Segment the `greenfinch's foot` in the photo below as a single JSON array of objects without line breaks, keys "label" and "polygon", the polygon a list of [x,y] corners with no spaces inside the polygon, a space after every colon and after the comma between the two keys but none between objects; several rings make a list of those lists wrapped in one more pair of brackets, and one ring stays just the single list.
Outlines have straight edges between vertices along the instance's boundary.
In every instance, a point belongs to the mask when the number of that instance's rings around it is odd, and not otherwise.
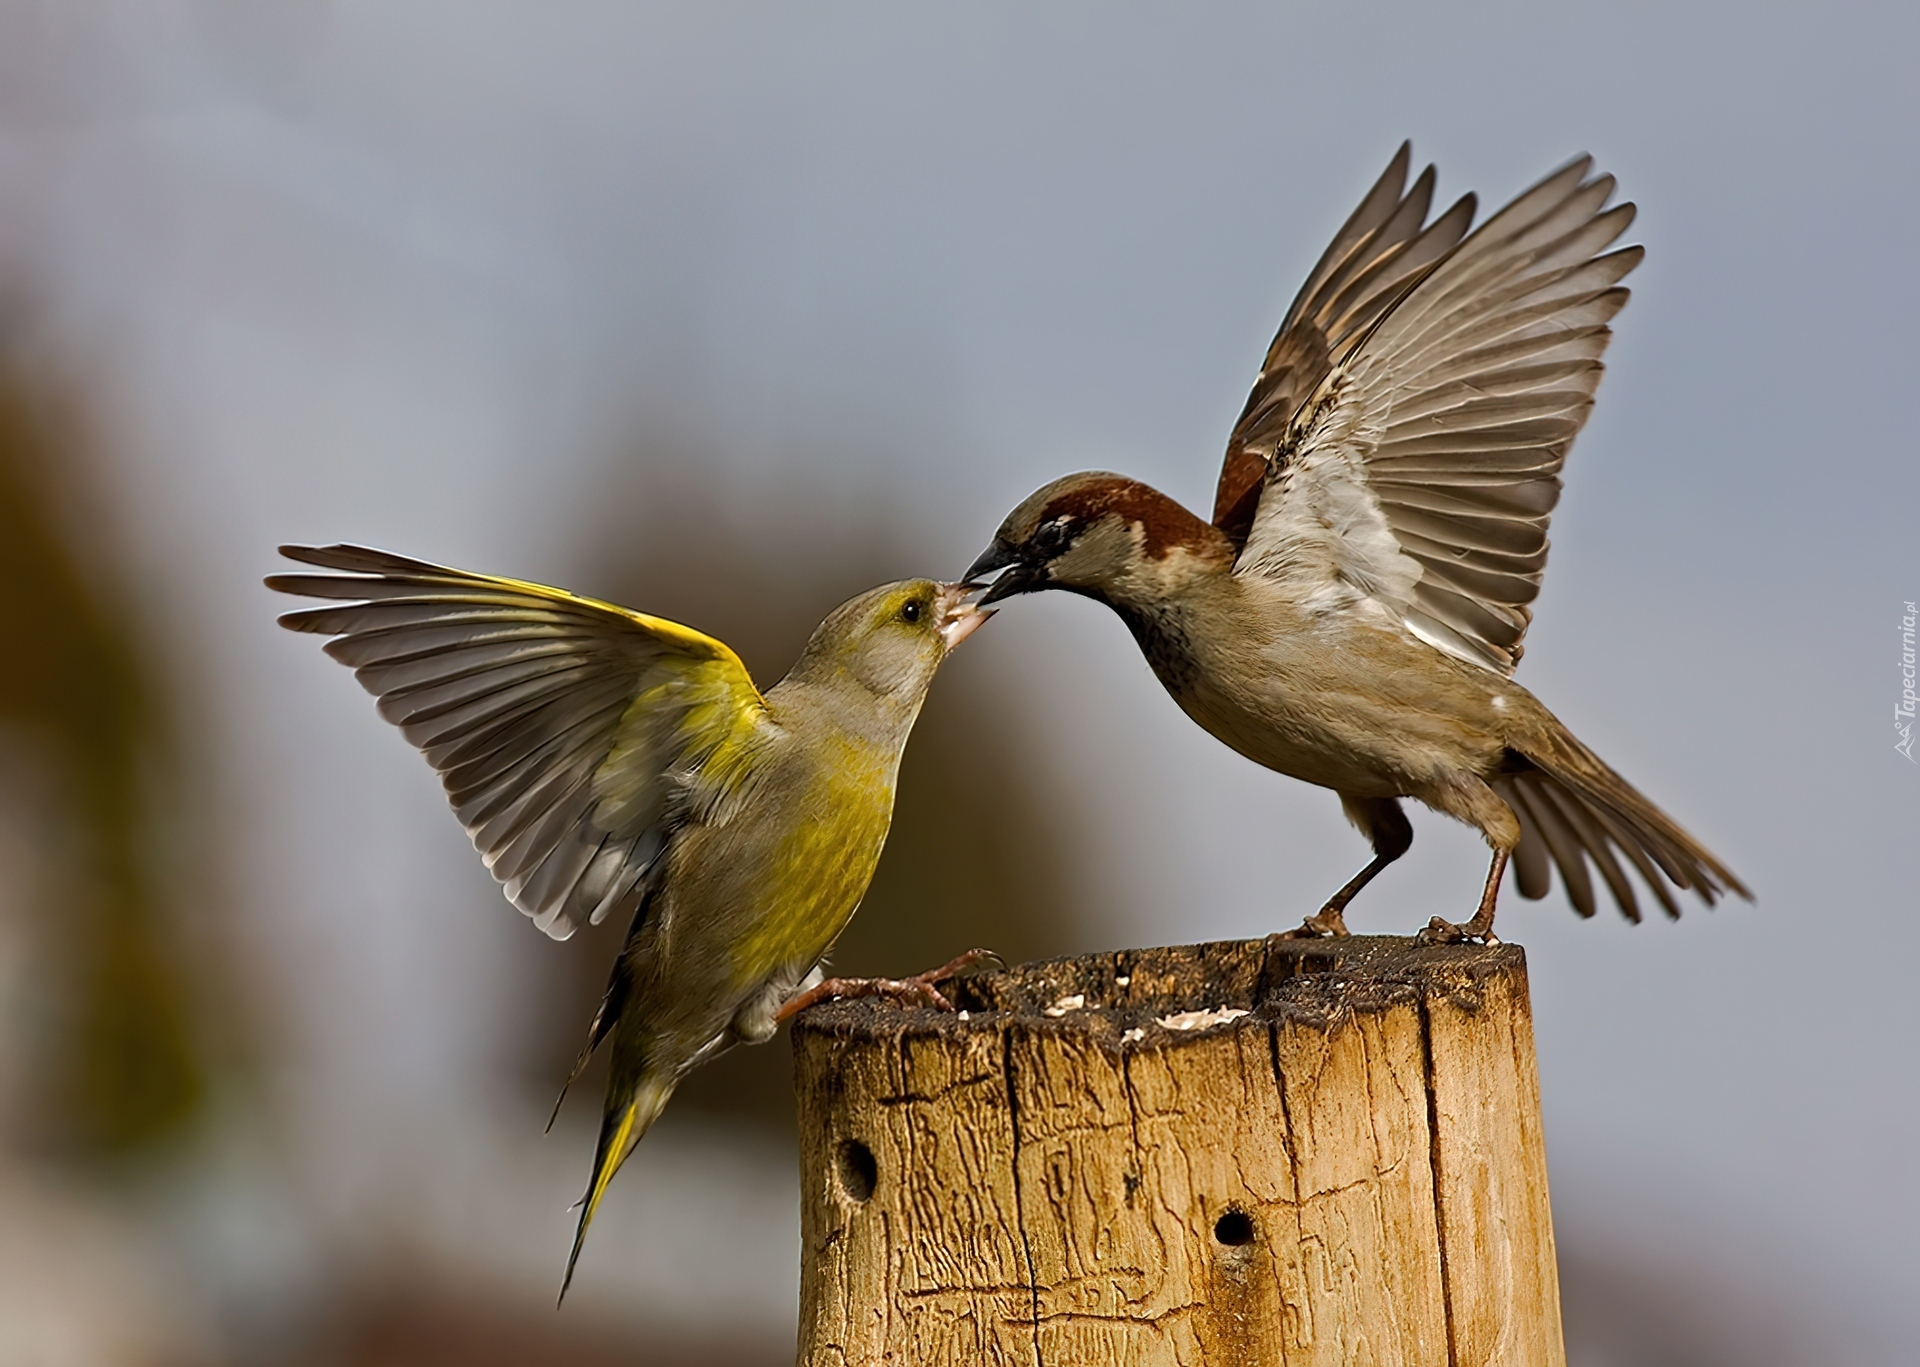
[{"label": "greenfinch's foot", "polygon": [[1004,965],[999,956],[990,950],[972,949],[939,967],[905,979],[871,978],[830,978],[796,995],[783,1004],[775,1016],[776,1023],[788,1020],[810,1007],[826,1000],[879,996],[907,1006],[918,1006],[947,1011],[956,1009],[951,1000],[937,989],[937,983],[959,977],[983,964]]},{"label": "greenfinch's foot", "polygon": [[1289,931],[1279,933],[1275,938],[1287,940],[1348,937],[1351,933],[1344,923],[1342,908],[1329,906],[1312,916],[1305,919],[1301,926]]},{"label": "greenfinch's foot", "polygon": [[973,948],[957,956],[946,964],[917,976],[917,980],[934,983],[968,975],[975,969],[985,965],[997,970],[1004,970],[1006,966],[1004,959],[991,949]]},{"label": "greenfinch's foot", "polygon": [[1491,916],[1485,918],[1484,925],[1479,914],[1464,925],[1457,925],[1436,916],[1431,919],[1428,926],[1415,934],[1415,942],[1422,945],[1476,943],[1495,946],[1502,942],[1492,933]]}]

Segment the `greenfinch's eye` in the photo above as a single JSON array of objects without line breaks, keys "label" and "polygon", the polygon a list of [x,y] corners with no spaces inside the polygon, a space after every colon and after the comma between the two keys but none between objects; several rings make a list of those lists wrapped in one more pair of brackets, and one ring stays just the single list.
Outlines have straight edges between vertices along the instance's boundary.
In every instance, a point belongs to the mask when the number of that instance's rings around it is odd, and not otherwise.
[{"label": "greenfinch's eye", "polygon": [[909,624],[915,624],[920,621],[923,610],[922,604],[916,600],[907,602],[901,609],[900,614],[903,621]]}]

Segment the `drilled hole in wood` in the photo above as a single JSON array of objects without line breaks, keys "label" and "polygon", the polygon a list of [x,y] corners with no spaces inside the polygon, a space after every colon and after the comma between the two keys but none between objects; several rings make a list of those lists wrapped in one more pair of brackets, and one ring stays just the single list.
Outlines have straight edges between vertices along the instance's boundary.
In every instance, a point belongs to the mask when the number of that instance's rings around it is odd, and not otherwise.
[{"label": "drilled hole in wood", "polygon": [[872,1197],[877,1183],[877,1162],[871,1150],[862,1142],[850,1139],[842,1143],[839,1149],[838,1174],[842,1189],[849,1198],[858,1203],[864,1203]]},{"label": "drilled hole in wood", "polygon": [[1245,1246],[1253,1241],[1255,1232],[1253,1222],[1249,1214],[1236,1210],[1229,1210],[1220,1216],[1214,1227],[1214,1236],[1217,1242],[1224,1246],[1233,1247]]}]

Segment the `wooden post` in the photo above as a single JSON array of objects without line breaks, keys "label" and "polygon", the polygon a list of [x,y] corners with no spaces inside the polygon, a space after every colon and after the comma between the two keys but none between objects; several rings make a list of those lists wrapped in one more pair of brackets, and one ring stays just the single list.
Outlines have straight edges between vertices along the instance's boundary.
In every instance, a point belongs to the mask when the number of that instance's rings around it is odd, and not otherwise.
[{"label": "wooden post", "polygon": [[870,1001],[837,1002],[805,1012],[794,1030],[802,1157],[803,1249],[799,1362],[804,1367],[1020,1364],[1024,1367],[1261,1367],[1280,1364],[1562,1367],[1564,1356],[1524,958],[1518,946],[1418,948],[1406,939],[1362,937],[1339,941],[1257,941],[1129,951],[1028,965],[960,984],[957,1015]]}]

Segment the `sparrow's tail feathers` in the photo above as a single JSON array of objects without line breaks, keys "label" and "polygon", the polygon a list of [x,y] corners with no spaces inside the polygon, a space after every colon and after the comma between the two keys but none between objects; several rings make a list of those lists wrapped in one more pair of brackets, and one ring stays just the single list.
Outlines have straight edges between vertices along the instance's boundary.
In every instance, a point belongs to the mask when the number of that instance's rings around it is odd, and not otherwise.
[{"label": "sparrow's tail feathers", "polygon": [[596,1150],[591,1180],[581,1206],[581,1213],[568,1261],[559,1299],[564,1302],[589,1227],[611,1179],[666,1106],[677,1079],[673,1073],[647,1071],[630,1088],[611,1087]]},{"label": "sparrow's tail feathers", "polygon": [[1671,918],[1681,912],[1667,885],[1694,892],[1709,906],[1729,890],[1751,901],[1752,893],[1725,865],[1563,728],[1557,727],[1538,742],[1511,749],[1514,771],[1492,782],[1497,793],[1514,809],[1522,828],[1521,842],[1512,855],[1516,881],[1522,895],[1537,900],[1549,890],[1549,863],[1558,868],[1576,912],[1587,918],[1597,909],[1587,860],[1599,871],[1624,916],[1634,922],[1641,920],[1637,898],[1618,855],[1634,868]]}]

